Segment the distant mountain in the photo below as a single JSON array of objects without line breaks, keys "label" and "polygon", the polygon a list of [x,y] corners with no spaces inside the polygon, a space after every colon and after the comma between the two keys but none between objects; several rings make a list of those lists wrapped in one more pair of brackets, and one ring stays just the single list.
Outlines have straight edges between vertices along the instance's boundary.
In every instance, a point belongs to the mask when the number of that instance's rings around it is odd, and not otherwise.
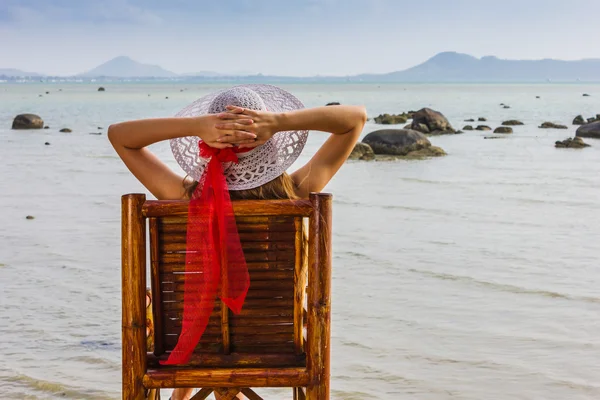
[{"label": "distant mountain", "polygon": [[421,64],[406,70],[382,74],[364,74],[352,77],[352,80],[387,82],[536,82],[559,81],[600,81],[600,59],[589,59],[574,61],[565,61],[549,59],[537,60],[505,60],[492,56],[487,56],[480,59],[469,55],[452,52],[444,52],[438,54]]},{"label": "distant mountain", "polygon": [[41,76],[40,74],[31,72],[26,72],[21,70],[9,68],[0,68],[0,76],[15,77],[28,77]]},{"label": "distant mountain", "polygon": [[133,60],[131,58],[124,56],[119,56],[89,71],[78,75],[80,77],[103,77],[126,78],[131,78],[135,77],[140,78],[144,77],[165,78],[178,76],[177,74],[166,70],[156,65],[143,64]]}]

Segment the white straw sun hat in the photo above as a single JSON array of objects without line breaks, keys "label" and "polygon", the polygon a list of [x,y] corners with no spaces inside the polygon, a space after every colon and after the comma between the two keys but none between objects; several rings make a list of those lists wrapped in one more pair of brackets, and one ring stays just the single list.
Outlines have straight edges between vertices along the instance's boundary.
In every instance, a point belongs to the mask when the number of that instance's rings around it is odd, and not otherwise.
[{"label": "white straw sun hat", "polygon": [[[307,140],[308,130],[278,132],[264,144],[249,151],[237,154],[238,158],[238,163],[223,163],[223,170],[229,190],[244,190],[258,187],[276,178],[287,170],[299,156]],[[176,117],[190,117],[223,112],[227,111],[226,106],[231,105],[253,110],[264,110],[272,112],[282,112],[300,109],[304,107],[300,100],[288,92],[275,86],[262,84],[251,84],[237,86],[206,95],[191,104],[178,113]],[[176,160],[184,171],[196,181],[200,181],[210,159],[201,157],[199,153],[199,145],[200,137],[181,137],[169,141]]]}]

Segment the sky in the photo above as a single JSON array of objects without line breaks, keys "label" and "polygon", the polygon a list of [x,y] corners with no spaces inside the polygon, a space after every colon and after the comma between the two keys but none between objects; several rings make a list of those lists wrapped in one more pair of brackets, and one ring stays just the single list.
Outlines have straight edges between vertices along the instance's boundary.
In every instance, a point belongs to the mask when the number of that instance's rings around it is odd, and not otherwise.
[{"label": "sky", "polygon": [[0,67],[54,75],[71,75],[87,71],[112,58],[124,55],[140,62],[157,65],[177,73],[212,71],[224,73],[257,73],[292,76],[335,75],[339,76],[363,73],[380,73],[402,70],[418,64],[443,51],[455,51],[480,57],[490,55],[508,59],[534,59],[549,58],[570,60],[600,57],[599,36],[600,0],[244,0],[0,0]]}]

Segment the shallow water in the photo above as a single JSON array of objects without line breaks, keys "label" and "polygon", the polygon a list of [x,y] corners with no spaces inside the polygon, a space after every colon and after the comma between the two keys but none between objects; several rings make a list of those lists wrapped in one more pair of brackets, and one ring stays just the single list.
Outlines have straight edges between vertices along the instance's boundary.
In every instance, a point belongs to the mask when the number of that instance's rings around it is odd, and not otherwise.
[{"label": "shallow water", "polygon": [[[600,327],[600,140],[586,139],[593,147],[581,150],[554,149],[553,142],[575,134],[570,122],[577,113],[587,117],[600,113],[600,85],[287,85],[309,107],[333,101],[366,104],[371,117],[384,112],[398,112],[428,106],[441,110],[458,129],[466,118],[488,117],[486,124],[495,127],[504,119],[520,119],[526,124],[504,139],[484,140],[481,132],[430,138],[449,155],[431,160],[386,162],[348,162],[326,189],[334,194],[334,249],[332,359],[332,393],[334,399],[600,399],[600,341],[597,334]],[[110,123],[127,119],[172,115],[199,96],[218,87],[213,85],[159,84],[105,85],[107,92],[99,93],[94,85],[5,85],[0,85],[0,309],[0,394],[6,399],[115,399],[120,397],[120,194],[144,191],[115,155],[104,134]],[[51,129],[39,131],[10,131],[11,118],[24,111],[40,114]],[[325,136],[314,131],[298,164],[307,160]],[[536,126],[547,120],[568,124],[569,131],[541,130]],[[153,149],[177,169],[165,143]],[[62,127],[72,128],[71,134],[57,132]],[[378,128],[368,123],[365,134]]]}]

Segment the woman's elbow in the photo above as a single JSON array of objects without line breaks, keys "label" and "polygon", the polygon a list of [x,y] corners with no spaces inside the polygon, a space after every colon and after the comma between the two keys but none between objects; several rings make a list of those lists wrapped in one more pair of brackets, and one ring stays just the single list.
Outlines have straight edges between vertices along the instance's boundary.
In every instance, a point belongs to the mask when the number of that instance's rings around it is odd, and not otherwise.
[{"label": "woman's elbow", "polygon": [[108,139],[113,146],[114,146],[117,141],[117,130],[115,126],[115,124],[112,124],[108,127],[107,134]]}]

